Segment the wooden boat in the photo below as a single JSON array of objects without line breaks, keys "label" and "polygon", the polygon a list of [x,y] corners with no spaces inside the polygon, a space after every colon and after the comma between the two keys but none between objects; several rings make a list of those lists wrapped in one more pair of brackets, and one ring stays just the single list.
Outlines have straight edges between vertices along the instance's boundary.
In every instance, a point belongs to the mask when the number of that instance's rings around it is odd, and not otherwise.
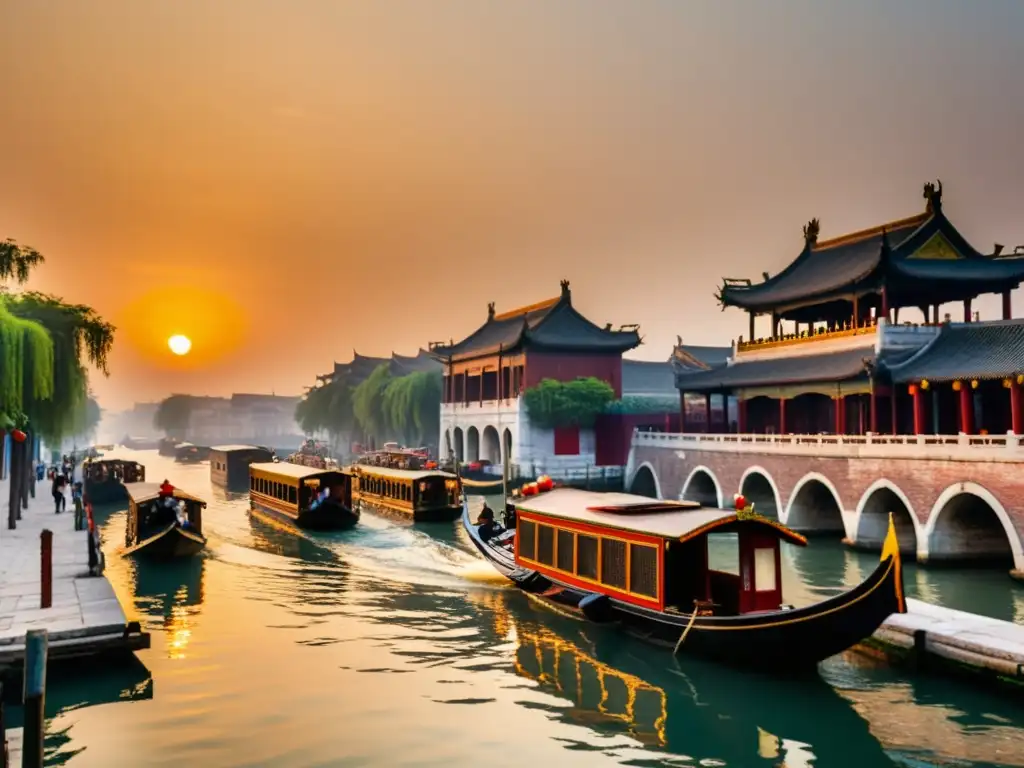
[{"label": "wooden boat", "polygon": [[118,459],[89,459],[82,464],[83,487],[85,499],[94,504],[103,504],[127,500],[128,496],[126,485],[145,481],[145,467],[137,462]]},{"label": "wooden boat", "polygon": [[275,457],[274,452],[268,448],[249,445],[224,445],[211,447],[209,456],[211,481],[215,484],[230,488],[244,488],[248,486],[249,466],[253,463],[265,463],[272,462]]},{"label": "wooden boat", "polygon": [[[121,442],[124,447],[131,450],[148,450],[159,449],[161,441],[156,439],[143,437],[134,437],[129,435],[125,435]],[[107,450],[113,450],[112,446]]]},{"label": "wooden boat", "polygon": [[209,457],[211,449],[206,446],[198,446],[191,443],[181,443],[175,447],[175,460],[184,463],[196,463],[207,460]]},{"label": "wooden boat", "polygon": [[157,446],[158,454],[162,456],[175,457],[177,446],[183,443],[182,441],[172,438],[166,437],[159,440]]},{"label": "wooden boat", "polygon": [[[333,530],[353,527],[359,521],[359,512],[353,508],[353,477],[351,473],[336,469],[323,469],[282,462],[254,463],[249,466],[251,507],[266,513],[273,517],[303,528],[319,530]],[[318,495],[325,489],[331,494],[318,502]]]},{"label": "wooden boat", "polygon": [[[660,501],[624,493],[600,493],[561,488],[515,500],[510,529],[474,523],[465,503],[462,523],[477,549],[499,571],[524,590],[598,623],[616,622],[648,641],[729,662],[773,671],[806,667],[848,649],[873,633],[890,614],[906,612],[898,541],[891,521],[879,566],[863,583],[842,594],[811,606],[796,608],[783,604],[779,541],[805,546],[806,538],[757,513],[739,497],[736,511],[700,507],[697,503]],[[719,543],[731,545],[739,556],[735,574],[719,569],[710,562],[709,537],[734,533]]]},{"label": "wooden boat", "polygon": [[129,494],[129,507],[126,529],[126,554],[140,554],[160,558],[169,558],[191,556],[205,548],[206,540],[202,533],[202,512],[207,502],[166,483],[162,485],[154,483],[137,483],[126,486]]},{"label": "wooden boat", "polygon": [[461,500],[461,484],[457,475],[435,470],[408,470],[361,464],[354,467],[358,483],[357,497],[360,503],[410,516],[415,521],[449,521],[458,519],[462,511]]}]

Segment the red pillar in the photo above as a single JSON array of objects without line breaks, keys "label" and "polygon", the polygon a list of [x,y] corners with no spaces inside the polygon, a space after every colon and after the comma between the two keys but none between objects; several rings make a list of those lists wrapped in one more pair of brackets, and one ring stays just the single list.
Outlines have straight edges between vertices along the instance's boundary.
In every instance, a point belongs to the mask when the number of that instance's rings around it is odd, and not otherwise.
[{"label": "red pillar", "polygon": [[747,401],[744,399],[739,399],[737,404],[738,418],[738,432],[741,434],[745,434],[748,428],[747,417]]},{"label": "red pillar", "polygon": [[973,412],[974,408],[973,399],[973,391],[970,389],[969,382],[961,382],[961,388],[959,394],[960,418],[960,431],[968,435],[974,433]]},{"label": "red pillar", "polygon": [[972,317],[971,308],[972,300],[968,298],[964,300],[964,322],[967,323],[971,322]]},{"label": "red pillar", "polygon": [[877,395],[873,385],[870,394],[870,402],[869,406],[870,410],[869,421],[869,431],[877,435],[878,427],[878,408]]},{"label": "red pillar", "polygon": [[836,435],[840,435],[843,433],[842,422],[843,398],[838,396],[833,398],[834,406],[834,431]]},{"label": "red pillar", "polygon": [[786,434],[786,399],[779,399],[779,434]]},{"label": "red pillar", "polygon": [[705,394],[705,401],[706,427],[705,432],[709,434],[712,433],[712,415],[711,394]]},{"label": "red pillar", "polygon": [[897,425],[897,390],[896,385],[894,382],[890,389],[891,428],[891,434],[896,436],[898,432]]},{"label": "red pillar", "polygon": [[1024,412],[1022,412],[1022,408],[1021,387],[1016,380],[1012,380],[1010,389],[1011,403],[1011,418],[1012,432],[1016,435],[1024,434]]},{"label": "red pillar", "polygon": [[913,409],[913,418],[914,434],[919,435],[924,434],[925,422],[925,404],[923,395],[919,384],[912,385]]},{"label": "red pillar", "polygon": [[1007,290],[1002,293],[1002,313],[1003,319],[1011,319],[1012,312],[1011,311],[1011,294],[1009,290]]},{"label": "red pillar", "polygon": [[686,394],[680,390],[680,432],[685,433],[687,424],[686,423]]}]

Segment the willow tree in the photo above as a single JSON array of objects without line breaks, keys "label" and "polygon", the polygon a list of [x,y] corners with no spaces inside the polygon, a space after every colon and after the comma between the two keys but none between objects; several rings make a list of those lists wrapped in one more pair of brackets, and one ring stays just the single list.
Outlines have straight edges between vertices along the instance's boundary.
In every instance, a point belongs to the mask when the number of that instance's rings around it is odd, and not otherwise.
[{"label": "willow tree", "polygon": [[356,422],[366,437],[376,440],[386,439],[389,426],[383,407],[384,394],[392,379],[388,362],[379,366],[362,382],[352,390],[352,407]]},{"label": "willow tree", "polygon": [[352,390],[344,379],[340,378],[326,384],[309,390],[306,395],[298,404],[296,408],[295,418],[305,433],[312,434],[321,431],[327,431],[333,443],[342,435],[352,433],[356,427],[356,421],[353,411]]},{"label": "willow tree", "polygon": [[440,433],[440,411],[442,396],[443,380],[440,372],[417,372],[392,379],[384,390],[381,402],[382,411],[391,434],[401,437],[405,442],[420,445],[433,443]]}]

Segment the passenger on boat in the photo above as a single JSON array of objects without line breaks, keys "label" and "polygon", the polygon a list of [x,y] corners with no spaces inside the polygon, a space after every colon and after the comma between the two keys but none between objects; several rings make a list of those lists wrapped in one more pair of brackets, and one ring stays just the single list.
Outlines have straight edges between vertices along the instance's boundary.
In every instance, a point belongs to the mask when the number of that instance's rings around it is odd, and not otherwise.
[{"label": "passenger on boat", "polygon": [[328,497],[330,492],[328,488],[325,487],[319,492],[310,505],[309,509],[313,510],[319,507]]},{"label": "passenger on boat", "polygon": [[160,496],[165,497],[173,495],[174,487],[169,482],[166,478],[160,486]]},{"label": "passenger on boat", "polygon": [[477,520],[478,532],[482,541],[487,542],[492,538],[503,533],[505,529],[495,520],[494,512],[485,504],[479,515]]}]

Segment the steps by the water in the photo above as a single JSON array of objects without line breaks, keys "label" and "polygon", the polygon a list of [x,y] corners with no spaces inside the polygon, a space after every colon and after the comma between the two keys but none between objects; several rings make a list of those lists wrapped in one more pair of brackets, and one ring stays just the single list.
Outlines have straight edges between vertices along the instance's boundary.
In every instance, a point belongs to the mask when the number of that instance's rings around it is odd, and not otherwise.
[{"label": "steps by the water", "polygon": [[942,607],[908,598],[908,613],[890,617],[863,646],[874,651],[879,651],[892,660],[907,661],[933,669],[972,674],[1002,684],[1024,687],[1024,626],[1000,620]]},{"label": "steps by the water", "polygon": [[[8,487],[6,481],[0,483],[0,644],[0,675],[22,665],[26,631],[33,629],[47,629],[50,660],[118,651],[130,651],[149,647],[149,634],[139,631],[137,624],[130,624],[106,576],[89,576],[87,531],[75,531],[72,510],[56,515],[48,484],[39,484],[36,499],[30,499],[14,531],[6,528]],[[52,531],[52,602],[49,608],[41,608],[40,534],[45,529]]]}]

